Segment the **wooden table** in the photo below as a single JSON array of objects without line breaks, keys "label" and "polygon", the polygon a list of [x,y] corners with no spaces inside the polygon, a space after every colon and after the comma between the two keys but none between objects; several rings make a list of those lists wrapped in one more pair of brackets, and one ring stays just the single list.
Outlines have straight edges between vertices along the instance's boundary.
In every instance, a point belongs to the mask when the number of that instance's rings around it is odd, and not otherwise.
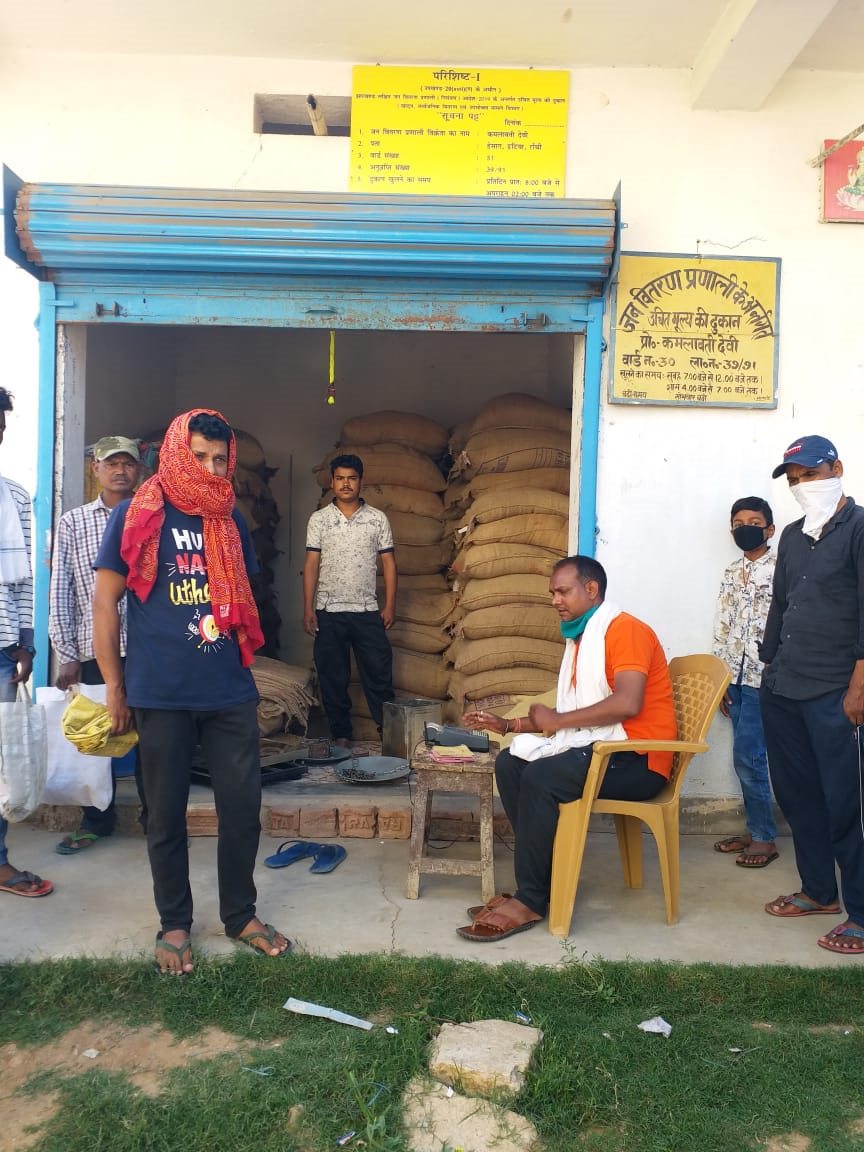
[{"label": "wooden table", "polygon": [[[475,753],[474,762],[448,765],[436,763],[431,757],[431,750],[422,745],[410,760],[415,774],[415,790],[406,893],[408,899],[418,899],[421,874],[458,875],[479,876],[481,881],[481,896],[484,903],[495,895],[493,844],[493,775],[498,746],[491,743],[489,753]],[[432,801],[432,794],[437,791],[477,795],[480,800],[480,861],[442,857],[430,858],[427,853]]]}]

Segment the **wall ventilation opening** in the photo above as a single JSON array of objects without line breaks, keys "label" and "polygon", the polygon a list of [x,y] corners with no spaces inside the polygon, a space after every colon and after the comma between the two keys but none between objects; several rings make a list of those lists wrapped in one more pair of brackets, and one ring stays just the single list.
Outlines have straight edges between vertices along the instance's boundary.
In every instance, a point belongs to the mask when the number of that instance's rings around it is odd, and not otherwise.
[{"label": "wall ventilation opening", "polygon": [[319,96],[313,93],[287,95],[271,94],[256,94],[254,101],[254,132],[261,134],[350,136],[351,97],[333,96]]}]

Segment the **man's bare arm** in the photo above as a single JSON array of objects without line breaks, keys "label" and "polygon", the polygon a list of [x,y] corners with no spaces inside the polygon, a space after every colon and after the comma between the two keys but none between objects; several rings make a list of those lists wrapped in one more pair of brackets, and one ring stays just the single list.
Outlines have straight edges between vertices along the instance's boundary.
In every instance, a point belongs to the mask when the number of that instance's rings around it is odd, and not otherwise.
[{"label": "man's bare arm", "polygon": [[109,569],[99,569],[96,573],[93,601],[93,628],[94,654],[106,686],[106,702],[111,717],[113,735],[128,732],[132,726],[132,717],[126,701],[120,646],[120,622],[118,606],[126,591],[126,581],[124,576]]}]

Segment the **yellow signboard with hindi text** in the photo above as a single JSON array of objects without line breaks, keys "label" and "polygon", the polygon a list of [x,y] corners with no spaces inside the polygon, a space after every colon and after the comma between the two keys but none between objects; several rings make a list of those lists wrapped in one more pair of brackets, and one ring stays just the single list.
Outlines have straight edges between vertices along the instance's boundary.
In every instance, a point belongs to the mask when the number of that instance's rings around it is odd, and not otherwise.
[{"label": "yellow signboard with hindi text", "polygon": [[776,408],[780,259],[632,253],[621,255],[615,295],[609,397],[613,403],[719,406]]},{"label": "yellow signboard with hindi text", "polygon": [[443,67],[356,66],[353,71],[350,191],[428,195],[551,198],[564,196],[569,75],[562,71]]}]

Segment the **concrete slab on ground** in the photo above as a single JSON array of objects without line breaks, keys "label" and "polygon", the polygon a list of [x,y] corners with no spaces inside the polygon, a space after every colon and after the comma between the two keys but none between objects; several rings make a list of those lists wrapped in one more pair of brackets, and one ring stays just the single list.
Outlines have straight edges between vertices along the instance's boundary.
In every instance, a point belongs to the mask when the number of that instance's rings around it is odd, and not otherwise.
[{"label": "concrete slab on ground", "polygon": [[[406,900],[407,840],[342,839],[349,855],[334,873],[315,876],[304,861],[276,871],[265,867],[262,860],[276,848],[273,840],[262,836],[257,874],[259,915],[290,935],[299,949],[323,955],[372,952],[421,956],[433,954],[492,963],[514,960],[554,966],[573,956],[690,962],[788,963],[810,967],[863,963],[816,947],[816,938],[836,922],[825,915],[786,921],[764,914],[763,905],[778,895],[798,889],[791,840],[780,838],[780,859],[763,870],[746,871],[712,849],[713,836],[690,835],[681,837],[681,917],[678,925],[666,925],[654,840],[645,839],[645,888],[632,891],[624,886],[615,835],[591,832],[571,929],[566,943],[550,935],[545,924],[505,941],[478,945],[458,938],[454,928],[466,923],[465,907],[479,902],[479,880],[470,877],[422,876],[420,899]],[[142,836],[119,833],[75,857],[54,854],[58,832],[26,824],[10,826],[8,844],[13,863],[53,880],[56,892],[46,898],[26,900],[0,892],[0,962],[74,956],[110,957],[150,953],[157,927],[145,843]],[[223,935],[218,916],[215,837],[190,839],[191,882],[196,904],[193,942],[200,954],[222,955],[236,947]],[[502,845],[496,847],[497,890],[513,891],[512,852]],[[478,854],[479,845],[465,842],[445,850],[455,855]]]}]

